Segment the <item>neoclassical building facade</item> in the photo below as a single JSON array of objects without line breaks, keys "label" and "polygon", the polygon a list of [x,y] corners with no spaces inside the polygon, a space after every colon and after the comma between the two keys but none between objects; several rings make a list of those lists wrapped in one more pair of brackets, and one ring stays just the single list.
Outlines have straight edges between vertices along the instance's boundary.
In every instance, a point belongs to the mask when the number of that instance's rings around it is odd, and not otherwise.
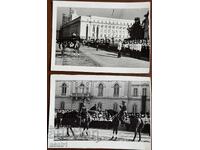
[{"label": "neoclassical building facade", "polygon": [[77,15],[76,11],[71,9],[69,15],[67,15],[63,14],[62,20],[62,24],[60,29],[61,33],[60,36],[63,38],[67,37],[72,35],[72,33],[76,33],[78,35],[83,39],[113,39],[115,40],[129,38],[129,36],[127,28],[133,24],[135,20],[127,20],[123,19],[111,18],[95,16],[81,16]]},{"label": "neoclassical building facade", "polygon": [[87,108],[89,109],[96,104],[99,107],[104,111],[106,109],[112,109],[119,112],[122,101],[126,101],[127,109],[128,113],[143,113],[150,112],[150,83],[145,81],[146,82],[138,81],[84,81],[71,81],[61,80],[56,82],[55,101],[55,109],[62,109],[79,110],[81,104],[84,100]]}]

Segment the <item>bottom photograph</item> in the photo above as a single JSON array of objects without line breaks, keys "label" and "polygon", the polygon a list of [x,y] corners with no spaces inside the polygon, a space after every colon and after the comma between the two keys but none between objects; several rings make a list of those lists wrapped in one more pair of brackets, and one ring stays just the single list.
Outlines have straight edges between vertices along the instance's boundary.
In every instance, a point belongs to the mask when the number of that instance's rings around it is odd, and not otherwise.
[{"label": "bottom photograph", "polygon": [[151,150],[151,81],[149,77],[116,76],[86,75],[51,75],[50,88],[48,135],[48,148],[98,148],[121,149],[136,149]]}]

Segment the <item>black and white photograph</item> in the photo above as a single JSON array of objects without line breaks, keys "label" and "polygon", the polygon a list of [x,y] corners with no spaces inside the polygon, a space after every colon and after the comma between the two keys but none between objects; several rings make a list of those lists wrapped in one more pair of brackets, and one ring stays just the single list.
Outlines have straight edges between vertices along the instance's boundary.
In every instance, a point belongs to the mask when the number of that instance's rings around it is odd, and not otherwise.
[{"label": "black and white photograph", "polygon": [[151,85],[150,78],[146,77],[103,76],[87,75],[76,75],[72,76],[68,75],[51,75],[51,82],[50,104],[49,123],[48,148],[56,147],[61,148],[63,147],[68,148],[105,148],[124,149],[151,150]]},{"label": "black and white photograph", "polygon": [[149,73],[150,63],[151,43],[150,24],[151,26],[150,2],[131,2],[127,3],[99,2],[81,2],[59,1],[53,1],[52,35],[52,41],[51,70],[58,71],[100,72],[119,73]]}]

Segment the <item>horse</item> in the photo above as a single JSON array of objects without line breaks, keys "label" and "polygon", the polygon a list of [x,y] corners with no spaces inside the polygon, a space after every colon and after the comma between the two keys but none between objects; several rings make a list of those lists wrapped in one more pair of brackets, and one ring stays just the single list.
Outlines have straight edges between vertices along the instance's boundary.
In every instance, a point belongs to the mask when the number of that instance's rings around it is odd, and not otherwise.
[{"label": "horse", "polygon": [[144,123],[142,119],[138,116],[132,115],[134,116],[130,116],[130,129],[131,127],[134,131],[134,133],[135,133],[132,141],[135,141],[135,139],[137,135],[137,132],[139,134],[139,138],[138,142],[142,141],[141,140],[141,132],[144,127]]},{"label": "horse", "polygon": [[63,122],[62,120],[63,124],[64,125],[62,126],[67,128],[67,136],[70,136],[69,132],[69,128],[71,131],[73,136],[75,136],[74,132],[72,128],[73,127],[80,126],[80,117],[78,112],[74,110],[70,112],[65,112],[63,115]]},{"label": "horse", "polygon": [[[133,131],[134,129],[134,133],[135,133],[132,141],[135,141],[135,139],[137,135],[138,132],[139,134],[139,138],[138,142],[141,141],[141,132],[144,126],[144,124],[141,118],[134,115],[134,116],[129,117],[129,120],[128,121],[124,121],[125,123],[125,125],[129,125],[129,126]],[[114,111],[107,111],[109,114],[109,112],[113,112],[114,116],[113,115],[112,119],[113,135],[110,140],[117,140],[118,129],[120,124],[120,120],[121,120],[118,113]]]},{"label": "horse", "polygon": [[[80,116],[81,118],[81,122],[80,120],[81,124],[80,122],[81,126],[82,128],[83,126],[83,129],[81,133],[81,136],[85,135],[84,134],[84,130],[86,133],[87,137],[88,136],[88,132],[89,126],[92,120],[92,118],[88,112],[85,117]],[[87,131],[85,131],[85,130],[86,130]]]},{"label": "horse", "polygon": [[[106,110],[106,111],[108,115],[107,119],[109,116],[109,114],[112,118],[112,123],[113,131],[113,135],[110,140],[117,140],[118,126],[119,128],[120,120],[119,116],[117,112],[118,111],[111,110],[113,109],[110,109]],[[116,138],[115,136],[116,134]]]}]

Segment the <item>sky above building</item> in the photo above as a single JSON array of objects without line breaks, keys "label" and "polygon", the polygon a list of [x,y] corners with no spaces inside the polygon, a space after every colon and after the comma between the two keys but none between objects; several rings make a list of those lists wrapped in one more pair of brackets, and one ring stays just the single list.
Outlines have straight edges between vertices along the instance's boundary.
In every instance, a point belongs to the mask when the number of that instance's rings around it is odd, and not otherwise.
[{"label": "sky above building", "polygon": [[[73,8],[71,9],[76,10],[77,15],[82,16],[90,16],[88,15],[95,16],[103,17],[114,18],[123,19],[134,20],[135,17],[139,17],[141,21],[144,19],[144,15],[146,14],[149,9],[147,8],[128,9],[107,9],[89,8]],[[59,7],[57,10],[57,31],[60,27],[62,22],[62,14],[65,13],[67,15],[69,15],[69,7]]]}]

